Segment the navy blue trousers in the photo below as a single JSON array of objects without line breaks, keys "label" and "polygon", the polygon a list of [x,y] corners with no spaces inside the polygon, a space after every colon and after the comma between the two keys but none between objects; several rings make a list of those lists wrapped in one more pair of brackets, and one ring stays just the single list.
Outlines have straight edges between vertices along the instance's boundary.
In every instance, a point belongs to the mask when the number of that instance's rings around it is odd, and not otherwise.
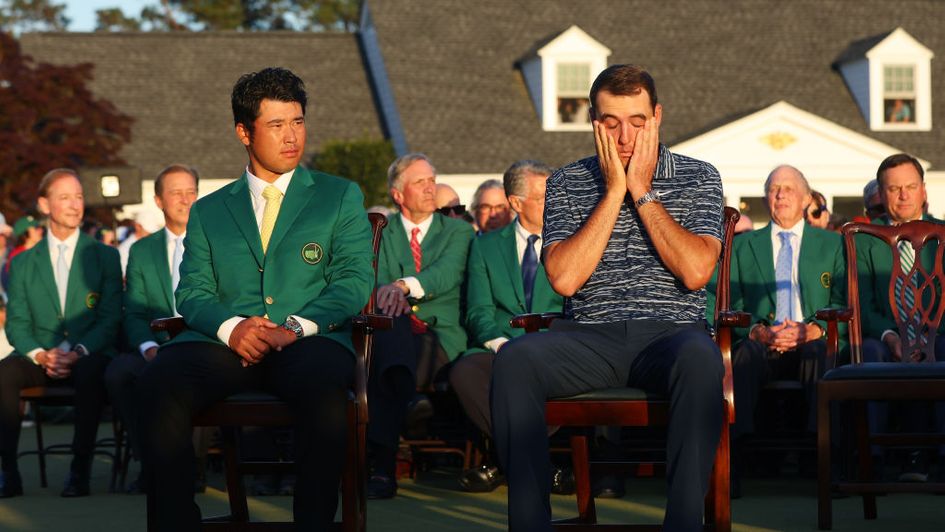
[{"label": "navy blue trousers", "polygon": [[548,331],[524,335],[504,345],[495,358],[491,387],[491,403],[494,442],[509,483],[509,530],[522,532],[551,531],[550,499],[551,471],[545,412],[545,399],[573,395],[595,389],[631,386],[666,395],[670,401],[667,452],[668,501],[664,521],[665,530],[702,530],[704,499],[720,434],[723,415],[722,382],[724,371],[719,350],[706,331],[703,323],[693,324],[634,320],[603,324],[581,324],[567,320],[556,320]]}]

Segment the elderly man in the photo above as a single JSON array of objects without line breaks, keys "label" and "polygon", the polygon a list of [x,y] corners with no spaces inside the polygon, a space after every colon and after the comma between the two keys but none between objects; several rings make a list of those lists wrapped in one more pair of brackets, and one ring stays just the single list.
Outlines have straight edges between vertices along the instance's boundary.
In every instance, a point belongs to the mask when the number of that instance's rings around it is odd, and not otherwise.
[{"label": "elderly man", "polygon": [[671,398],[667,445],[669,498],[663,525],[665,530],[701,530],[705,497],[723,418],[722,379],[724,371],[719,350],[708,334],[704,318],[706,301],[705,288],[721,250],[722,188],[718,172],[710,164],[675,154],[658,142],[663,107],[658,104],[655,83],[649,73],[634,65],[614,65],[602,71],[591,86],[590,97],[597,155],[560,167],[547,182],[542,242],[544,267],[553,289],[570,300],[565,306],[569,319],[556,320],[549,331],[525,335],[507,342],[495,358],[491,393],[494,440],[509,483],[509,526],[514,531],[550,531],[550,465],[544,400],[593,390],[631,385]]},{"label": "elderly man", "polygon": [[454,189],[449,185],[441,183],[437,183],[435,197],[436,206],[439,213],[449,217],[462,219],[466,213],[465,206],[460,203],[460,198]]},{"label": "elderly man", "polygon": [[61,495],[65,497],[88,496],[91,490],[89,485],[96,431],[106,399],[103,374],[114,353],[121,316],[122,281],[117,250],[96,242],[80,230],[84,213],[84,197],[80,179],[72,169],[55,169],[46,174],[39,184],[38,208],[48,219],[48,232],[43,241],[14,258],[12,264],[6,332],[16,353],[0,361],[0,458],[3,472],[0,478],[0,497],[11,497],[22,494],[22,485],[17,467],[17,448],[20,429],[19,393],[22,388],[66,384],[75,387],[75,417],[70,474]]},{"label": "elderly man", "polygon": [[[857,265],[860,278],[859,289],[863,337],[863,356],[866,361],[897,361],[912,354],[902,352],[902,343],[894,317],[894,311],[889,302],[889,287],[892,268],[892,256],[886,244],[868,236],[857,236]],[[881,202],[886,214],[871,221],[881,225],[896,225],[916,220],[924,220],[939,223],[943,222],[924,213],[927,197],[923,168],[916,158],[904,153],[888,156],[879,166],[876,177]],[[937,247],[942,244],[933,241],[924,247],[921,256],[916,257],[913,248],[904,244],[899,248],[903,271],[908,271],[918,259],[926,270],[931,272]],[[921,450],[911,454],[900,479],[907,481],[925,481],[927,477],[927,458]],[[907,409],[902,423],[908,427],[925,428],[926,411],[921,407]],[[870,409],[871,423],[874,429],[884,430],[887,416],[885,404],[873,404]],[[937,331],[934,351],[937,361],[945,360],[945,320]],[[945,434],[945,405],[936,404],[936,425],[939,431]],[[939,449],[939,475],[945,481],[945,446]],[[941,286],[933,297],[942,298]],[[873,448],[874,455],[880,453],[879,449]]]},{"label": "elderly man", "polygon": [[375,335],[375,354],[369,387],[371,397],[368,436],[374,469],[368,484],[368,496],[372,498],[390,498],[396,494],[395,467],[399,434],[406,418],[411,426],[432,415],[432,406],[427,398],[415,392],[430,389],[434,382],[445,379],[444,368],[466,348],[467,336],[460,322],[460,291],[473,232],[468,223],[436,213],[435,190],[436,172],[429,159],[421,153],[411,153],[398,158],[388,168],[389,193],[401,213],[391,217],[383,235],[378,260],[377,304],[382,312],[397,318],[393,329]]},{"label": "elderly man", "polygon": [[480,184],[473,196],[471,207],[473,213],[477,234],[483,234],[505,226],[510,222],[511,218],[508,201],[502,183],[495,179],[489,179]]},{"label": "elderly man", "polygon": [[[554,169],[541,162],[525,160],[516,162],[506,170],[503,180],[509,204],[517,216],[514,222],[475,239],[471,247],[467,267],[467,304],[466,327],[473,347],[457,360],[450,373],[450,383],[467,415],[484,435],[491,436],[492,431],[489,407],[489,388],[494,357],[506,342],[521,335],[524,331],[512,328],[508,322],[513,316],[529,312],[561,312],[564,299],[553,291],[539,261],[546,181]],[[481,467],[465,471],[460,479],[461,486],[468,491],[492,491],[502,480],[494,464],[486,464]]]},{"label": "elderly man", "polygon": [[[166,342],[167,338],[152,333],[149,326],[152,320],[176,315],[176,307],[174,293],[180,280],[179,270],[183,255],[187,224],[191,205],[196,201],[198,177],[197,171],[187,165],[175,164],[162,169],[155,180],[155,204],[162,210],[165,227],[134,242],[128,254],[124,299],[125,313],[123,322],[125,335],[136,352],[123,354],[111,362],[105,374],[105,383],[114,406],[128,432],[130,441],[136,457],[140,457],[140,444],[137,426],[137,400],[135,388],[138,377],[157,354],[160,345]],[[138,492],[141,486],[138,480],[129,487],[129,492]]]},{"label": "elderly man", "polygon": [[[812,202],[810,185],[801,172],[793,167],[783,164],[772,171],[765,182],[766,205],[771,222],[761,229],[740,235],[734,239],[731,268],[731,286],[732,308],[751,314],[753,325],[747,330],[736,331],[736,346],[733,358],[733,373],[737,418],[732,430],[735,448],[740,445],[739,438],[753,432],[755,411],[760,392],[769,379],[798,379],[804,387],[809,411],[807,430],[814,432],[816,425],[813,397],[816,382],[825,370],[823,361],[826,351],[824,336],[826,324],[815,320],[814,313],[825,306],[844,306],[844,260],[840,235],[805,224],[804,214]],[[737,494],[737,475],[732,490]]]}]

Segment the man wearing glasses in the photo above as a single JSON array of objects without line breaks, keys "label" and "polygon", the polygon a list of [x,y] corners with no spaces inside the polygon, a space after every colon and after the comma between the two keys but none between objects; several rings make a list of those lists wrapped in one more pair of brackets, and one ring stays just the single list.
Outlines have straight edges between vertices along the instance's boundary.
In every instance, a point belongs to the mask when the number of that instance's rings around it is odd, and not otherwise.
[{"label": "man wearing glasses", "polygon": [[502,182],[495,179],[490,179],[480,184],[473,196],[472,207],[477,236],[505,226],[511,221],[511,213]]}]

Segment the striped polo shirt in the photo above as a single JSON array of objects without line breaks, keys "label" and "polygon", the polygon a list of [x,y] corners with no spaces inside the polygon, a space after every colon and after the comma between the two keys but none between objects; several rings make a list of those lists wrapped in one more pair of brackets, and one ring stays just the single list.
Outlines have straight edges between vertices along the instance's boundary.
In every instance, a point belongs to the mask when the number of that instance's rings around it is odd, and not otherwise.
[{"label": "striped polo shirt", "polygon": [[[660,320],[684,323],[702,320],[705,316],[706,289],[689,290],[665,267],[645,230],[631,199],[627,193],[614,228],[601,260],[588,280],[565,304],[565,313],[578,322],[603,323],[629,320]],[[659,158],[651,187],[660,193],[663,207],[683,228],[696,235],[707,235],[721,241],[723,198],[719,173],[710,163],[671,153],[664,145],[660,145]],[[584,224],[604,195],[605,186],[596,155],[567,165],[556,171],[547,181],[544,216],[543,247],[567,239]]]}]

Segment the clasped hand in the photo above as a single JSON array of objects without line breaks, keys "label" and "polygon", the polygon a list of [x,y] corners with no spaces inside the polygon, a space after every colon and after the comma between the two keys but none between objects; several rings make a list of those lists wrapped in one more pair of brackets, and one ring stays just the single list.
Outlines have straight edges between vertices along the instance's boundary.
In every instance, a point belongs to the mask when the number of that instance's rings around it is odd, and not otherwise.
[{"label": "clasped hand", "polygon": [[389,316],[398,317],[411,311],[411,306],[403,289],[400,282],[395,282],[383,285],[376,290],[376,301],[379,308],[382,313]]},{"label": "clasped hand", "polygon": [[253,316],[240,321],[231,333],[228,346],[241,358],[241,362],[244,367],[258,363],[272,350],[281,351],[283,347],[291,344],[297,339],[294,333],[263,317]]},{"label": "clasped hand", "polygon": [[79,356],[75,351],[65,351],[57,347],[46,351],[37,355],[37,360],[50,378],[57,379],[63,379],[68,378],[71,374],[72,365],[78,360]]},{"label": "clasped hand", "polygon": [[779,353],[783,353],[794,349],[798,346],[807,342],[810,335],[807,327],[818,325],[805,324],[788,319],[783,322],[772,326],[760,326],[755,328],[753,336],[755,340],[760,342],[765,345],[771,350]]},{"label": "clasped hand", "polygon": [[659,125],[656,118],[648,118],[642,128],[634,128],[630,134],[634,135],[631,154],[626,165],[622,160],[614,137],[607,133],[606,125],[594,119],[595,141],[599,164],[607,189],[608,193],[630,193],[634,201],[651,190],[653,177],[659,154]]}]

